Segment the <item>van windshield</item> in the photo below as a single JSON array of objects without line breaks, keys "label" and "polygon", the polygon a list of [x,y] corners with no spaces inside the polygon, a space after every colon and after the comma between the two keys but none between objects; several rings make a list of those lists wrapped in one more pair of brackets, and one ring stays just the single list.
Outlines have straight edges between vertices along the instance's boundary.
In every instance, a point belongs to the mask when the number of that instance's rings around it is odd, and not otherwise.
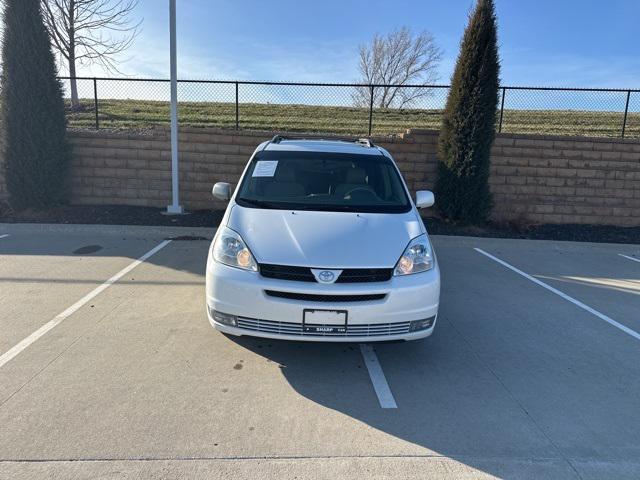
[{"label": "van windshield", "polygon": [[341,211],[375,213],[400,213],[410,211],[411,205],[398,172],[391,160],[382,155],[346,154],[339,153],[319,152],[266,151],[255,155],[248,168],[236,197],[236,203],[244,207],[255,208],[328,211]]}]

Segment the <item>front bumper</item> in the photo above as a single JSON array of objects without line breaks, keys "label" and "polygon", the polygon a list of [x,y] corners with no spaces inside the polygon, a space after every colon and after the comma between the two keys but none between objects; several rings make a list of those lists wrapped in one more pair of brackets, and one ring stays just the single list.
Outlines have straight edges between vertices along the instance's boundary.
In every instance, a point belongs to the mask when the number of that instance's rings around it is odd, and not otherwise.
[{"label": "front bumper", "polygon": [[[263,278],[259,273],[246,271],[224,265],[209,259],[207,264],[206,283],[207,312],[210,323],[218,330],[233,335],[246,335],[278,339],[328,342],[362,342],[400,340],[413,340],[426,337],[433,333],[439,305],[440,277],[438,266],[428,272],[402,277],[394,277],[388,282],[353,284],[320,284]],[[304,332],[302,328],[303,309],[348,310],[347,332],[343,334],[324,334]],[[273,297],[266,294],[265,290],[314,295],[359,295],[384,294],[384,298],[379,300],[344,302],[328,302],[304,301]],[[217,322],[213,319],[212,310],[239,317],[235,327]],[[428,329],[409,331],[409,322],[433,317],[433,324]]]}]

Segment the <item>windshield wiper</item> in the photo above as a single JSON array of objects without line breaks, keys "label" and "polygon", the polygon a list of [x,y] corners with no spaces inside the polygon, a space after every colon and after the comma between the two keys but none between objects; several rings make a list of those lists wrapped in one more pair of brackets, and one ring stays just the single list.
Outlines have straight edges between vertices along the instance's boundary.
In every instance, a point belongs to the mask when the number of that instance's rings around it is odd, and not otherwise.
[{"label": "windshield wiper", "polygon": [[352,211],[352,206],[346,205],[321,204],[310,204],[308,205],[297,205],[294,210],[324,211],[347,212]]},{"label": "windshield wiper", "polygon": [[236,201],[241,203],[240,204],[244,203],[251,206],[262,208],[274,208],[273,204],[266,202],[258,200],[239,197]]}]

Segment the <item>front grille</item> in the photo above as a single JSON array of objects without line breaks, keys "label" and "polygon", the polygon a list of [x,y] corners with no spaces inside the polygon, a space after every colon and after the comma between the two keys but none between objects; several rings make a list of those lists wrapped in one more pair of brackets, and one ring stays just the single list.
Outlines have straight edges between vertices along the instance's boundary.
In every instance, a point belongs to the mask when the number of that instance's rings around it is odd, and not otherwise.
[{"label": "front grille", "polygon": [[369,337],[395,335],[409,334],[410,322],[354,325],[347,325],[345,332],[304,332],[303,327],[301,323],[295,323],[271,321],[242,317],[237,317],[237,327],[243,329],[259,332],[301,336],[328,337]]},{"label": "front grille", "polygon": [[269,290],[265,290],[265,293],[270,296],[275,297],[301,301],[334,303],[339,302],[359,302],[366,301],[381,300],[385,298],[387,294],[345,294],[341,295],[329,294],[309,294]]},{"label": "front grille", "polygon": [[357,283],[378,282],[382,282],[390,280],[394,269],[382,268],[372,268],[370,269],[345,269],[341,274],[336,281],[336,283]]},{"label": "front grille", "polygon": [[[264,277],[285,280],[308,282],[317,282],[310,267],[289,266],[285,265],[261,264],[259,266],[260,274]],[[391,280],[393,269],[389,268],[364,268],[362,269],[344,269],[338,278],[335,283],[360,283],[383,282]]]},{"label": "front grille", "polygon": [[316,282],[314,275],[312,273],[310,268],[306,267],[301,267],[281,265],[261,264],[259,266],[260,273],[263,277],[286,280],[309,282]]}]

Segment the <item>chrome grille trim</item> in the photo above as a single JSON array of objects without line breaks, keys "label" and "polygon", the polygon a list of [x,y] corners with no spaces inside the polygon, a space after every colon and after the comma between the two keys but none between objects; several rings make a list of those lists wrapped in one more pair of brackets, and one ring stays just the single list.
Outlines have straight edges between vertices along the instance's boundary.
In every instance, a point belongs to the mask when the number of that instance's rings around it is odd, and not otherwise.
[{"label": "chrome grille trim", "polygon": [[408,334],[410,327],[410,322],[404,322],[377,324],[351,325],[347,325],[346,332],[303,332],[302,323],[281,322],[241,317],[237,317],[237,327],[243,329],[258,332],[299,336],[330,337],[369,337]]}]

